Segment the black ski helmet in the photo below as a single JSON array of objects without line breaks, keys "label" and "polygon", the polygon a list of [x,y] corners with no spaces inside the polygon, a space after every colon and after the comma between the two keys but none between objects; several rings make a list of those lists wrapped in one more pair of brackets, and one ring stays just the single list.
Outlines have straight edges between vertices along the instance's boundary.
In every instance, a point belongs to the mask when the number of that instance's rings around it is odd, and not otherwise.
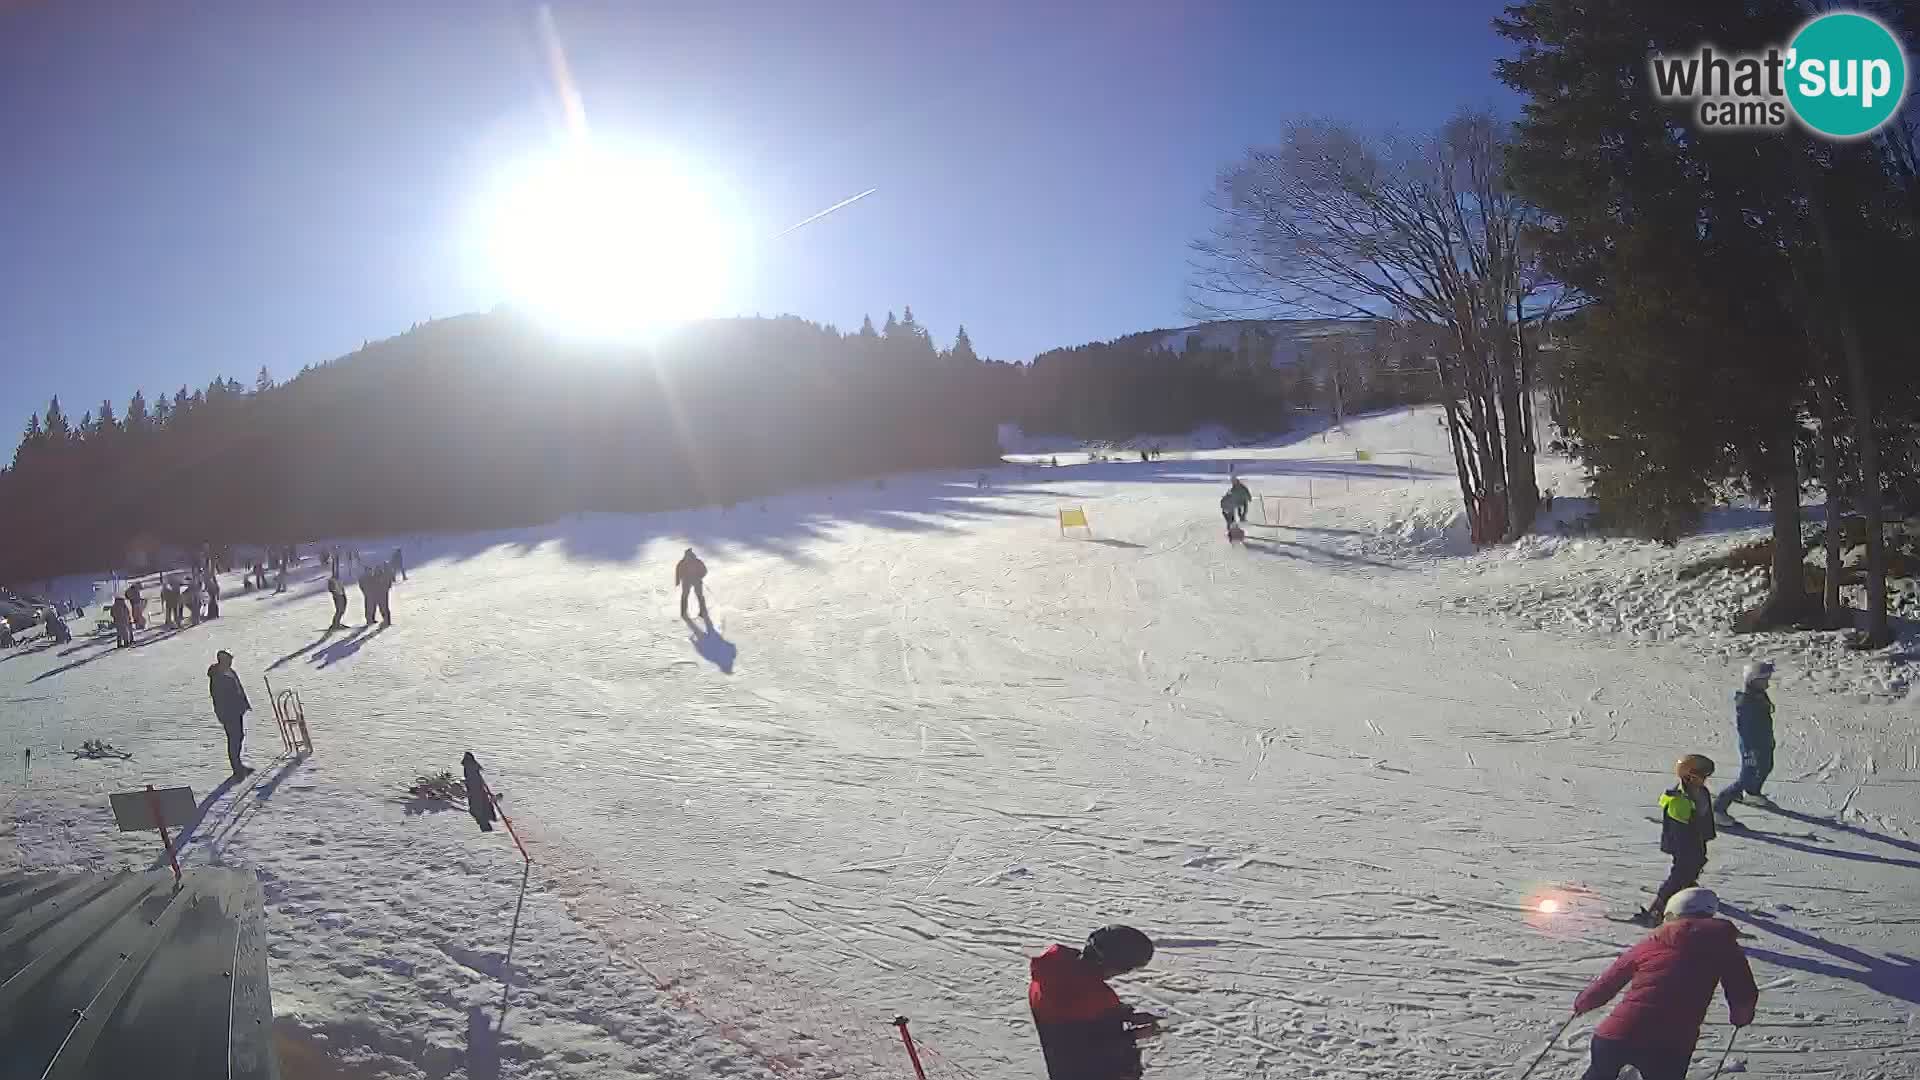
[{"label": "black ski helmet", "polygon": [[1145,966],[1152,958],[1154,951],[1153,941],[1140,930],[1124,925],[1108,925],[1089,934],[1084,953],[1098,965],[1115,972],[1131,971]]}]

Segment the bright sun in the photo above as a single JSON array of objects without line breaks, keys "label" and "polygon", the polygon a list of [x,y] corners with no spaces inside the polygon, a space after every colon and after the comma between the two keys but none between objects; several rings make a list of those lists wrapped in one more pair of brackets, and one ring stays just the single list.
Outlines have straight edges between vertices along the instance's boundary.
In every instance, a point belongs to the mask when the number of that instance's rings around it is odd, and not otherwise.
[{"label": "bright sun", "polygon": [[628,340],[645,336],[670,323],[720,314],[728,295],[740,244],[736,223],[720,209],[712,187],[664,158],[617,152],[584,144],[522,163],[508,172],[486,205],[485,226],[492,270],[513,301],[562,332],[585,337]]}]

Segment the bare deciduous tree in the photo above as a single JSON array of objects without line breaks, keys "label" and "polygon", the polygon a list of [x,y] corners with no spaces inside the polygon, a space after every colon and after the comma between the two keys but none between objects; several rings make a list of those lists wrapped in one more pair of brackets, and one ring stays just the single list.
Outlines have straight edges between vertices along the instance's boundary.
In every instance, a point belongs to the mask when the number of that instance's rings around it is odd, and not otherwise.
[{"label": "bare deciduous tree", "polygon": [[1399,318],[1443,329],[1448,343],[1436,361],[1463,501],[1480,540],[1512,539],[1531,525],[1539,500],[1534,471],[1536,439],[1531,420],[1533,356],[1527,337],[1550,314],[1562,291],[1539,269],[1527,237],[1537,215],[1510,191],[1503,170],[1508,126],[1487,114],[1466,112],[1422,138],[1368,137],[1339,124],[1303,121],[1290,125],[1279,147],[1255,149],[1222,173],[1210,204],[1217,216],[1209,236],[1193,243],[1192,306],[1206,317],[1293,316],[1364,319]]}]

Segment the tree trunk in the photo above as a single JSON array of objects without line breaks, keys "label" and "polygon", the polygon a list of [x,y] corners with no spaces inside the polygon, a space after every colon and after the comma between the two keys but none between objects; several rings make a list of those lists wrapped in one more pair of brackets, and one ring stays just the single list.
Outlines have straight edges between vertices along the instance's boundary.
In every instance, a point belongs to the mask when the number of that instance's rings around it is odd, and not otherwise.
[{"label": "tree trunk", "polygon": [[1838,327],[1850,385],[1850,400],[1859,448],[1861,472],[1858,498],[1865,517],[1868,556],[1867,579],[1868,609],[1867,646],[1881,648],[1894,640],[1888,620],[1881,480],[1871,394],[1857,326],[1842,285],[1847,279],[1845,261],[1835,244],[1822,188],[1805,154],[1797,150],[1791,156],[1808,200],[1816,237],[1826,265],[1829,309]]},{"label": "tree trunk", "polygon": [[1821,483],[1826,495],[1825,579],[1823,589],[1823,610],[1826,626],[1837,629],[1842,623],[1840,592],[1842,518],[1835,426],[1837,409],[1830,381],[1823,375],[1815,378],[1820,418],[1820,467]]},{"label": "tree trunk", "polygon": [[1759,622],[1762,627],[1791,625],[1804,620],[1808,606],[1805,583],[1798,472],[1793,451],[1794,425],[1789,417],[1781,425],[1769,450],[1770,492],[1773,532],[1773,550],[1771,591],[1760,613]]}]

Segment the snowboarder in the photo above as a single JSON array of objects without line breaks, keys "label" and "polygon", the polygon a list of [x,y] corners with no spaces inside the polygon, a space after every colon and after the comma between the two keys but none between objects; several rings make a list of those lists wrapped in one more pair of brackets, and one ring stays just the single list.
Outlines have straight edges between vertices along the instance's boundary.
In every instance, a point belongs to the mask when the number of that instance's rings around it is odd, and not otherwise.
[{"label": "snowboarder", "polygon": [[116,635],[116,648],[125,648],[133,645],[133,635],[131,625],[130,607],[124,595],[115,595],[111,607],[111,617]]},{"label": "snowboarder", "polygon": [[489,789],[484,780],[480,764],[469,750],[464,753],[462,760],[468,809],[482,832],[492,832],[495,812]]},{"label": "snowboarder", "polygon": [[219,650],[215,663],[207,671],[211,698],[215,713],[226,735],[229,761],[234,777],[243,777],[254,771],[242,764],[240,758],[244,736],[244,717],[251,707],[238,674],[232,668],[232,654],[225,650]]},{"label": "snowboarder", "polygon": [[1234,501],[1235,511],[1240,522],[1246,521],[1251,499],[1251,492],[1236,474],[1232,479],[1229,492]]},{"label": "snowboarder", "polygon": [[1029,1002],[1050,1080],[1129,1080],[1140,1076],[1142,1068],[1137,1040],[1156,1034],[1158,1017],[1125,1006],[1105,980],[1146,966],[1155,949],[1149,936],[1130,926],[1113,925],[1094,931],[1080,951],[1058,943],[1030,961]]},{"label": "snowboarder", "polygon": [[146,612],[147,601],[138,582],[134,582],[128,586],[126,596],[129,607],[131,630],[138,631],[146,629]]},{"label": "snowboarder", "polygon": [[1717,984],[1724,992],[1733,1026],[1742,1028],[1753,1021],[1758,993],[1750,965],[1738,941],[1735,924],[1717,916],[1717,897],[1710,889],[1689,888],[1676,893],[1665,905],[1666,923],[1621,955],[1575,999],[1572,1012],[1577,1016],[1604,1005],[1625,987],[1626,995],[1592,1034],[1590,1065],[1582,1080],[1614,1080],[1629,1065],[1645,1080],[1683,1080]]},{"label": "snowboarder", "polygon": [[1661,851],[1673,857],[1670,872],[1656,892],[1653,902],[1634,916],[1632,921],[1647,926],[1658,926],[1670,899],[1679,892],[1697,885],[1699,875],[1707,861],[1707,845],[1716,836],[1712,810],[1712,794],[1705,785],[1715,770],[1714,762],[1702,754],[1688,754],[1675,763],[1679,786],[1668,790],[1659,801],[1662,816]]},{"label": "snowboarder", "polygon": [[1727,812],[1731,804],[1750,798],[1765,808],[1773,808],[1773,802],[1760,791],[1772,770],[1775,744],[1773,725],[1774,708],[1767,691],[1775,668],[1771,660],[1761,660],[1747,664],[1743,676],[1743,689],[1734,693],[1736,729],[1741,763],[1740,771],[1734,782],[1722,789],[1714,803],[1716,826],[1731,827],[1737,824]]},{"label": "snowboarder", "polygon": [[681,588],[680,609],[683,620],[688,618],[687,602],[690,593],[698,599],[700,619],[710,621],[703,586],[708,567],[699,559],[692,548],[687,548],[675,568],[675,583]]},{"label": "snowboarder", "polygon": [[347,589],[339,574],[337,561],[328,578],[327,587],[333,601],[334,609],[332,622],[328,629],[333,630],[346,629],[342,620],[347,606]]}]

